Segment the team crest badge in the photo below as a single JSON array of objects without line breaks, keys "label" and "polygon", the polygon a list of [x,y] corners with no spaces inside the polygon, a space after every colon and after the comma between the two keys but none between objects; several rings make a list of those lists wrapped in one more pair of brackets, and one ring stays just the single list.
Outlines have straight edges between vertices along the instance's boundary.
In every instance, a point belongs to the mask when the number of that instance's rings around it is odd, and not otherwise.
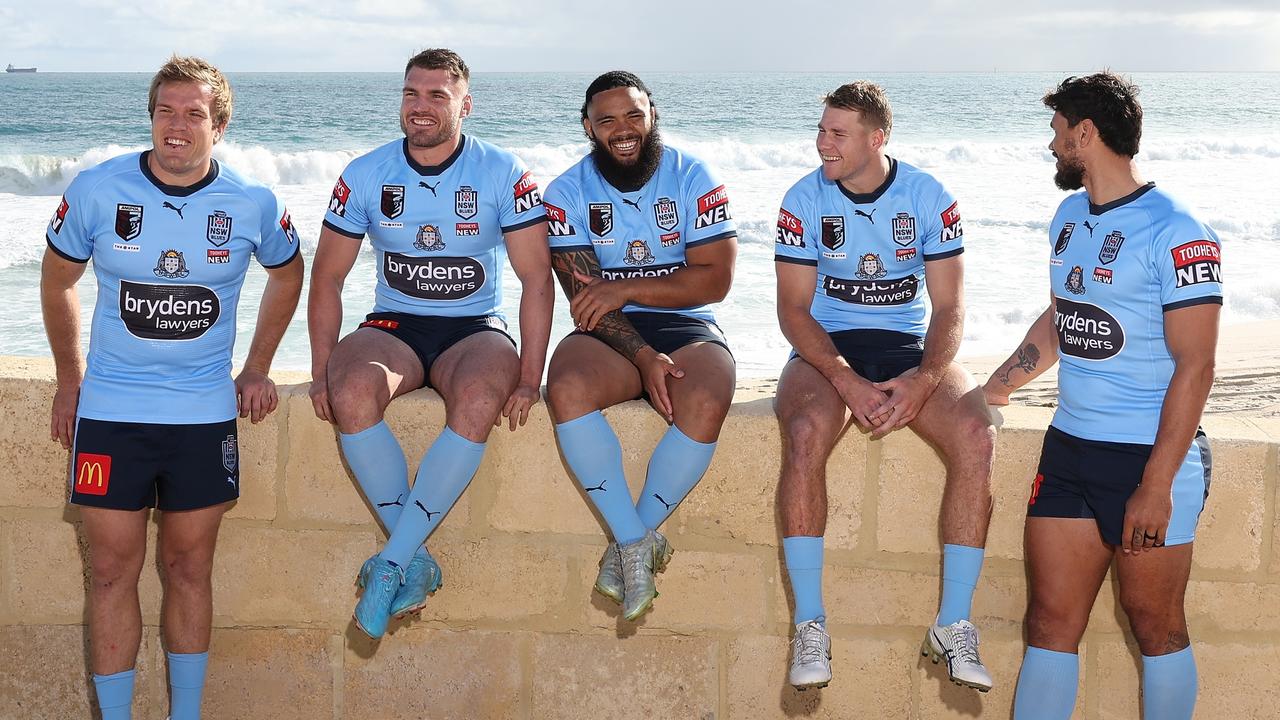
[{"label": "team crest badge", "polygon": [[1076,295],[1083,295],[1086,291],[1083,281],[1083,271],[1081,266],[1077,265],[1072,267],[1068,275],[1065,285],[1066,290]]},{"label": "team crest badge", "polygon": [[1075,222],[1066,222],[1063,226],[1055,243],[1053,250],[1055,255],[1061,255],[1067,248],[1075,226]]},{"label": "team crest badge", "polygon": [[1117,258],[1125,239],[1119,231],[1113,231],[1105,237],[1099,253],[1099,259],[1102,264],[1106,265],[1111,263]]},{"label": "team crest badge", "polygon": [[655,221],[658,227],[666,231],[670,231],[674,229],[679,222],[677,205],[675,201],[667,197],[663,197],[658,199],[654,206]]},{"label": "team crest badge", "polygon": [[909,213],[897,213],[892,220],[892,226],[893,236],[895,243],[901,246],[909,246],[916,240],[916,221]]},{"label": "team crest badge", "polygon": [[628,243],[627,252],[626,256],[624,260],[627,265],[640,266],[652,264],[655,260],[654,256],[647,244],[644,240],[636,240]]},{"label": "team crest badge", "polygon": [[887,271],[879,256],[873,253],[868,253],[859,257],[858,268],[854,275],[861,280],[873,280],[882,278],[887,275]]},{"label": "team crest badge", "polygon": [[461,186],[455,193],[455,214],[464,220],[468,220],[474,217],[478,212],[478,192],[469,186]]},{"label": "team crest badge", "polygon": [[823,216],[821,219],[821,238],[822,244],[830,250],[834,251],[840,248],[845,242],[845,218],[842,216]]},{"label": "team crest badge", "polygon": [[222,463],[227,472],[234,472],[238,464],[237,438],[233,435],[228,435],[222,443]]},{"label": "team crest badge", "polygon": [[438,229],[435,225],[428,224],[420,226],[414,245],[415,248],[425,251],[439,251],[444,250],[446,246]]},{"label": "team crest badge", "polygon": [[124,204],[117,204],[117,210],[115,222],[115,231],[118,237],[125,241],[133,240],[141,234],[144,210],[142,205]]},{"label": "team crest badge", "polygon": [[207,225],[207,238],[210,243],[216,247],[220,247],[224,245],[231,239],[232,225],[233,218],[224,211],[220,210],[216,210],[208,216]]},{"label": "team crest badge", "polygon": [[389,219],[394,219],[398,217],[403,213],[405,201],[405,186],[401,185],[383,185],[381,196],[381,212]]},{"label": "team crest badge", "polygon": [[182,253],[173,248],[162,252],[153,271],[156,276],[168,279],[176,279],[188,277],[189,273]]},{"label": "team crest badge", "polygon": [[612,203],[604,202],[606,203],[589,203],[589,226],[592,233],[600,237],[604,237],[613,231],[613,208]]}]

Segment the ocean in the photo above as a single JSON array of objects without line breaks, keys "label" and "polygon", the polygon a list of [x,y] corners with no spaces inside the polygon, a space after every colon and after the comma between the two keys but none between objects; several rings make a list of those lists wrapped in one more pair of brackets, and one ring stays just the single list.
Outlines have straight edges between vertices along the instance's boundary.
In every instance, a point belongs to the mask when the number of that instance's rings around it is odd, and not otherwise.
[{"label": "ocean", "polygon": [[[889,153],[936,175],[958,196],[966,237],[966,326],[961,355],[1004,355],[1047,303],[1047,224],[1064,194],[1052,184],[1050,115],[1039,99],[1063,77],[1062,73],[972,74],[640,74],[652,88],[666,142],[711,162],[726,183],[741,237],[734,288],[715,312],[736,354],[740,377],[776,376],[790,349],[775,322],[772,250],[778,203],[789,186],[818,165],[813,140],[822,94],[851,79],[865,77],[884,85],[895,111]],[[1228,324],[1280,317],[1280,150],[1280,73],[1138,73],[1146,119],[1139,164],[1144,176],[1183,199],[1221,235],[1226,293],[1224,320]],[[78,172],[117,154],[148,148],[147,74],[38,73],[0,76],[0,302],[0,354],[48,356],[40,321],[38,286],[45,228],[62,192]],[[230,75],[237,101],[226,139],[215,148],[215,158],[274,187],[289,205],[309,262],[334,180],[351,158],[398,136],[399,73],[369,74],[239,73]],[[472,78],[473,112],[463,131],[507,147],[527,162],[543,187],[588,151],[579,120],[583,92],[593,73],[480,73]],[[375,267],[367,245],[344,288],[344,333],[371,309]],[[304,298],[275,359],[276,369],[306,370],[310,368]],[[247,353],[265,274],[256,267],[249,275],[240,305],[236,361]],[[91,271],[79,285],[86,337],[96,289]],[[566,301],[558,296],[552,345],[570,330]],[[515,335],[519,285],[508,269],[507,315]]]}]

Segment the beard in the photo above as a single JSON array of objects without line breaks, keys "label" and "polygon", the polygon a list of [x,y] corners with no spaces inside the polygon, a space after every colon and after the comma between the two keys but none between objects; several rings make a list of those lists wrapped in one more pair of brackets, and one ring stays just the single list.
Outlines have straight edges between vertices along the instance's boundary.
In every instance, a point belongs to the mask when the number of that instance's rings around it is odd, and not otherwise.
[{"label": "beard", "polygon": [[656,122],[647,135],[642,138],[640,152],[636,160],[630,164],[624,164],[617,161],[606,146],[601,145],[594,136],[590,136],[591,155],[599,172],[609,184],[622,191],[629,192],[639,189],[654,175],[661,161],[663,150],[663,143]]},{"label": "beard", "polygon": [[1082,188],[1085,169],[1084,165],[1077,160],[1070,160],[1060,159],[1057,164],[1054,180],[1057,188],[1068,191],[1073,191]]},{"label": "beard", "polygon": [[456,135],[461,121],[455,116],[439,117],[439,123],[433,128],[421,128],[410,124],[405,118],[401,118],[400,125],[410,147],[425,149],[434,148],[452,139]]}]

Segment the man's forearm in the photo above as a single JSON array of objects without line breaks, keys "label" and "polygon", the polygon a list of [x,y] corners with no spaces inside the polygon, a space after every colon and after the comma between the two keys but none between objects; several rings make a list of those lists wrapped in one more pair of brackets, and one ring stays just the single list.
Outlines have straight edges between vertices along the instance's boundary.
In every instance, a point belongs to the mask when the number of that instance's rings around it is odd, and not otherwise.
[{"label": "man's forearm", "polygon": [[308,299],[307,321],[312,361],[312,379],[324,377],[326,372],[328,359],[337,343],[342,321],[343,311],[341,295],[342,282],[313,277]]},{"label": "man's forearm", "polygon": [[1045,372],[1057,362],[1057,338],[1052,321],[1053,306],[1049,306],[1032,324],[1016,351],[995,370],[988,381],[989,389],[998,389],[1004,395],[1011,393]]},{"label": "man's forearm", "polygon": [[295,271],[289,266],[270,273],[261,300],[255,332],[244,364],[245,368],[268,374],[278,346],[294,314],[299,300],[303,276],[300,259],[296,259],[298,266]]},{"label": "man's forearm", "polygon": [[633,303],[652,307],[673,308],[693,307],[722,301],[729,290],[730,281],[722,269],[707,265],[695,265],[679,268],[671,273],[658,277],[631,278],[618,281],[624,283],[628,298]]},{"label": "man's forearm", "polygon": [[1182,464],[1197,430],[1213,381],[1213,364],[1210,358],[1207,362],[1180,363],[1176,366],[1163,402],[1156,439],[1144,473],[1143,482],[1159,482],[1168,487]]},{"label": "man's forearm", "polygon": [[[601,277],[600,265],[593,251],[584,249],[580,250],[560,250],[552,252],[552,267],[567,298],[571,300],[586,285],[574,277],[574,273],[590,277]],[[618,309],[604,314],[590,334],[604,342],[634,363],[638,355],[647,345],[626,317]]]},{"label": "man's forearm", "polygon": [[955,358],[963,337],[964,309],[962,305],[954,305],[946,308],[934,310],[924,339],[924,352],[918,372],[937,383]]},{"label": "man's forearm", "polygon": [[50,282],[46,279],[41,282],[42,315],[46,333],[55,362],[57,381],[60,386],[76,386],[82,381],[84,370],[84,363],[79,346],[80,326],[78,295],[74,284],[64,287],[57,283]]},{"label": "man's forearm", "polygon": [[853,372],[848,363],[838,351],[829,335],[813,317],[807,308],[802,309],[782,310],[779,314],[779,323],[784,335],[800,357],[816,369],[835,386],[839,379]]},{"label": "man's forearm", "polygon": [[537,387],[541,385],[550,331],[554,299],[554,287],[549,273],[528,281],[522,280],[522,293],[520,303],[520,338],[521,384],[531,385]]}]

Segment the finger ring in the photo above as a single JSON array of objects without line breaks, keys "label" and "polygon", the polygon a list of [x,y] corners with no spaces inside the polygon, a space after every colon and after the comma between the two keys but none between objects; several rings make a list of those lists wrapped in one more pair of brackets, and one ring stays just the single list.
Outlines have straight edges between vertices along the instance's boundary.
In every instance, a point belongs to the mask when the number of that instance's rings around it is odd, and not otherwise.
[{"label": "finger ring", "polygon": [[1148,534],[1144,532],[1143,536],[1145,540],[1146,539],[1155,539],[1159,536],[1155,534]]}]

